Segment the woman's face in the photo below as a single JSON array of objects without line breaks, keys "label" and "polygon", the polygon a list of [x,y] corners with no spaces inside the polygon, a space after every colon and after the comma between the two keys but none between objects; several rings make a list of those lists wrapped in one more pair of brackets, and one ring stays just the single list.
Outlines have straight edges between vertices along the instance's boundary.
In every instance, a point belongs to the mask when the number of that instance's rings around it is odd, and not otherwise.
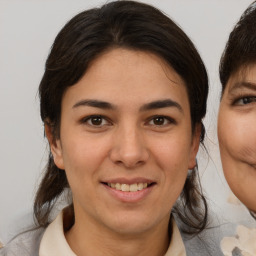
[{"label": "woman's face", "polygon": [[102,55],[92,63],[86,73],[78,83],[67,89],[63,97],[61,112],[60,138],[56,143],[52,143],[51,147],[56,165],[61,169],[65,169],[72,192],[75,211],[75,227],[77,223],[93,223],[95,229],[112,231],[127,234],[137,234],[161,227],[167,228],[171,209],[181,192],[187,175],[187,171],[195,166],[195,159],[199,144],[200,128],[196,127],[196,132],[192,136],[189,101],[183,80],[157,56],[147,53],[122,49],[114,49]]},{"label": "woman's face", "polygon": [[225,89],[222,100],[220,105],[218,125],[218,135],[222,162],[224,173],[231,188],[235,195],[251,210],[256,211],[256,129],[256,65],[254,65],[242,72],[238,72],[232,76],[230,78]]}]

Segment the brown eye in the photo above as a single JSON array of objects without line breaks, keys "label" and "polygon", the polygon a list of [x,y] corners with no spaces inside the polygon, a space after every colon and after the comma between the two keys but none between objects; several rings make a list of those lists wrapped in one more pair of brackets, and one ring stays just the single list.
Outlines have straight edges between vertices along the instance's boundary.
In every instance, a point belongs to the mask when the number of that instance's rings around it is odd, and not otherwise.
[{"label": "brown eye", "polygon": [[91,124],[97,126],[101,125],[102,123],[102,117],[94,116],[96,117],[92,117],[91,120]]},{"label": "brown eye", "polygon": [[166,120],[164,117],[155,117],[153,120],[154,125],[164,125]]},{"label": "brown eye", "polygon": [[109,120],[104,117],[100,115],[99,116],[97,115],[91,115],[93,116],[89,116],[81,120],[81,123],[84,124],[85,124],[92,127],[99,128],[103,127],[104,126],[109,125],[112,123]]},{"label": "brown eye", "polygon": [[248,104],[254,101],[255,101],[256,97],[246,97],[242,99],[243,104]]},{"label": "brown eye", "polygon": [[148,122],[149,125],[154,126],[165,126],[171,124],[176,124],[175,120],[170,117],[166,116],[154,116],[156,117],[152,117]]},{"label": "brown eye", "polygon": [[235,105],[245,105],[249,104],[253,102],[256,102],[256,97],[254,96],[250,96],[246,97],[243,97],[235,101]]}]

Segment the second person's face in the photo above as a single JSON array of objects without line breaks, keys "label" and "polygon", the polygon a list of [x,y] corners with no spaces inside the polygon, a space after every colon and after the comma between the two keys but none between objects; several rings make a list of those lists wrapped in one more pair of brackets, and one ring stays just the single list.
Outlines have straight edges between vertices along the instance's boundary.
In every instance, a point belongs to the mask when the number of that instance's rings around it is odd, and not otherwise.
[{"label": "second person's face", "polygon": [[247,70],[241,70],[230,77],[224,92],[219,111],[218,128],[218,135],[222,162],[224,173],[230,187],[236,196],[251,210],[256,211],[256,65],[252,65]]},{"label": "second person's face", "polygon": [[199,144],[200,128],[193,136],[191,127],[190,108],[186,88],[180,76],[169,67],[157,56],[147,53],[122,49],[115,49],[104,54],[94,61],[78,83],[67,89],[63,97],[61,112],[60,138],[57,142],[57,146],[52,146],[55,162],[58,167],[65,170],[72,191],[75,211],[75,226],[84,223],[94,223],[95,229],[127,234],[140,234],[161,227],[167,228],[172,207],[182,191],[188,170],[194,167]]}]

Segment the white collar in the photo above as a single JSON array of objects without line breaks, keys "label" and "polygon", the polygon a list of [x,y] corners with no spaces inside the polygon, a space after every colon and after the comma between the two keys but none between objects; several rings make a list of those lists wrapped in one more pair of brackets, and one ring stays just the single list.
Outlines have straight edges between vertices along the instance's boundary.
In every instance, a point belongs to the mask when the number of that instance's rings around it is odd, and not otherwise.
[{"label": "white collar", "polygon": [[[65,256],[76,256],[76,254],[72,251],[67,242],[64,234],[63,223],[63,210],[57,217],[47,228],[40,243],[39,256],[54,256],[58,255]],[[168,250],[164,256],[186,256],[185,248],[178,228],[174,220],[173,222],[173,232],[171,241]]]},{"label": "white collar", "polygon": [[39,252],[39,256],[54,256],[58,255],[65,256],[76,256],[76,254],[72,251],[67,242],[64,234],[63,223],[63,211],[61,211],[57,217],[47,228],[42,238],[40,245]]}]

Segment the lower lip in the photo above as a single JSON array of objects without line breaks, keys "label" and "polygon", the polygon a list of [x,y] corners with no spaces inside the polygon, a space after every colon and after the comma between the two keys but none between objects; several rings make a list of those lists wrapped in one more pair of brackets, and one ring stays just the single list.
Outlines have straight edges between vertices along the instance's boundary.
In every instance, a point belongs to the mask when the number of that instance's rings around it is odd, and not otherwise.
[{"label": "lower lip", "polygon": [[102,183],[103,185],[111,196],[118,200],[122,202],[133,203],[135,203],[141,201],[147,197],[153,189],[155,185],[156,184],[153,184],[150,186],[139,191],[133,192],[128,192],[117,190],[108,186],[108,185]]}]

